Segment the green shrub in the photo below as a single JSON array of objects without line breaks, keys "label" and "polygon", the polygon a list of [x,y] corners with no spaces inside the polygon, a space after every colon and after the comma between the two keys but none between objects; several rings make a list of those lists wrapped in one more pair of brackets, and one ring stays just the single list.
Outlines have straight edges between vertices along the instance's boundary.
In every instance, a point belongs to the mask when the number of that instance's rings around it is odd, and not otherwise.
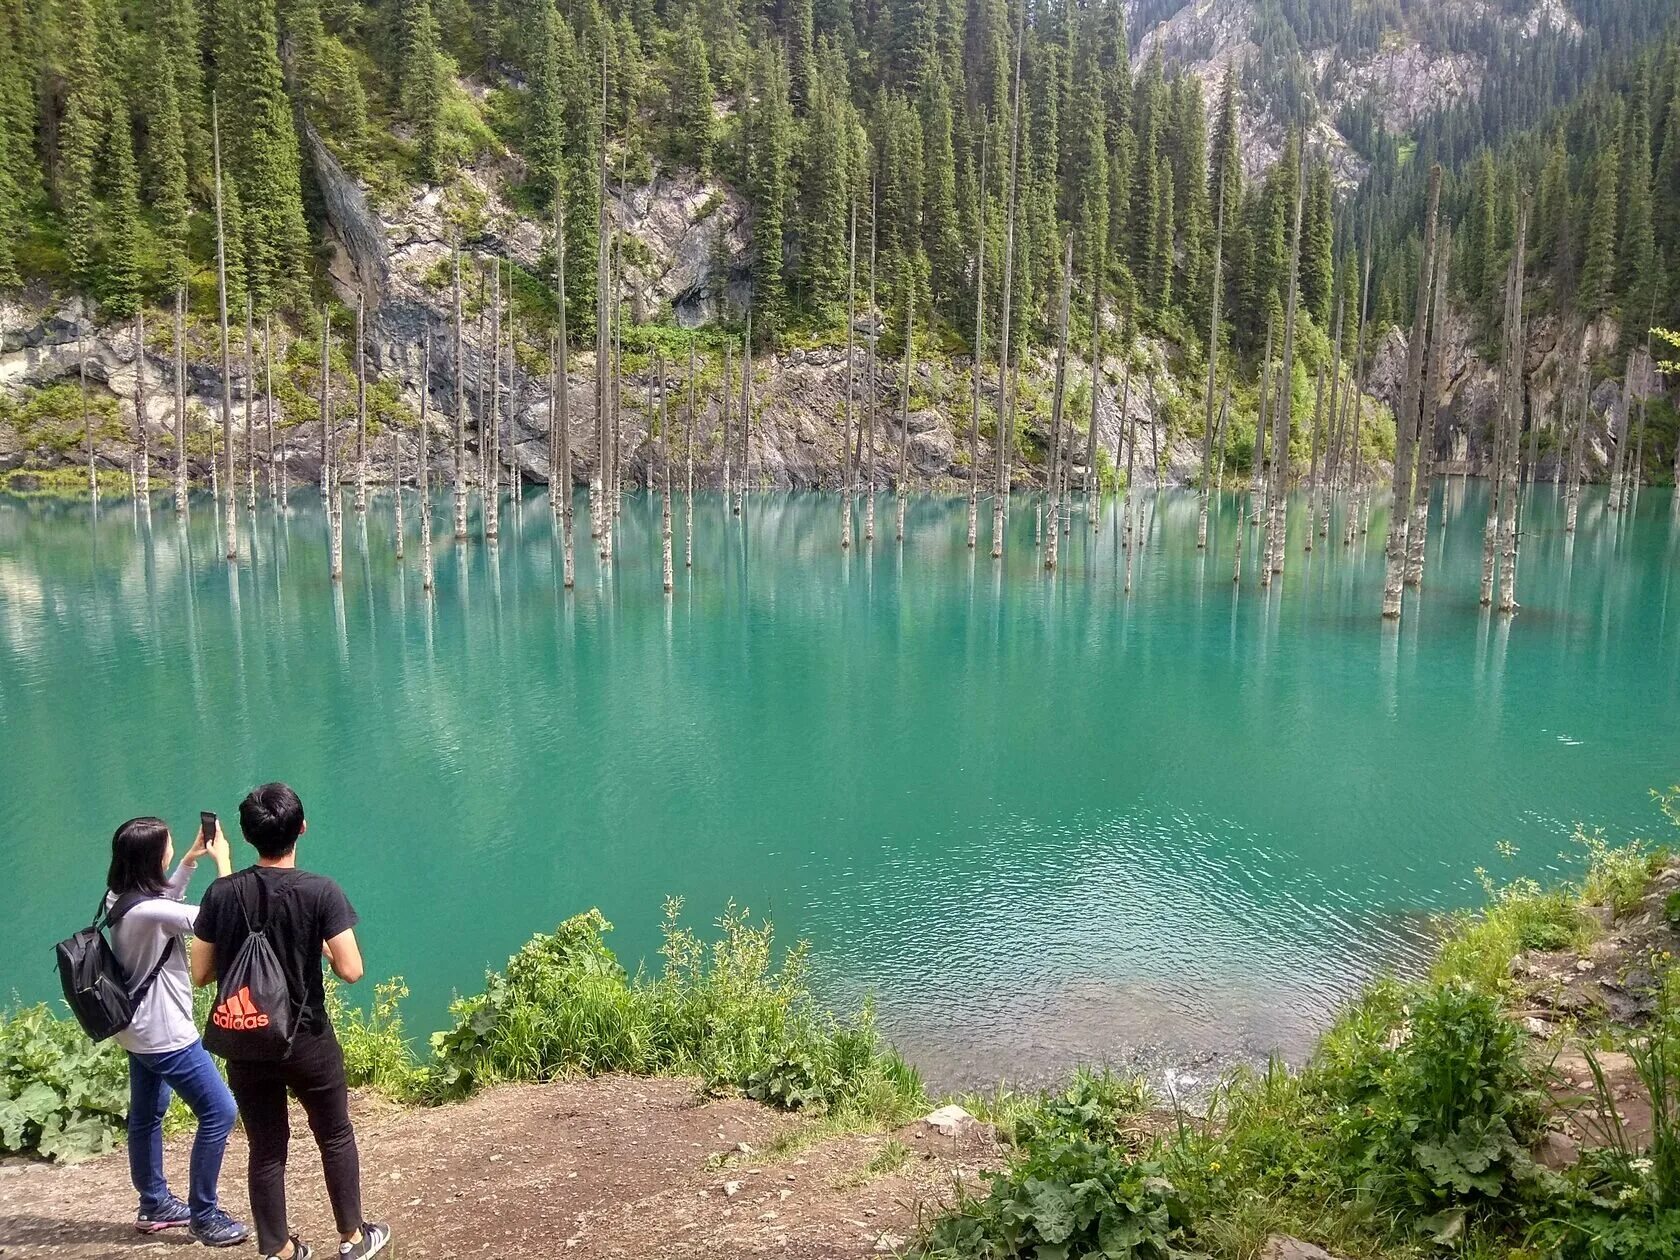
[{"label": "green shrub", "polygon": [[347,1081],[353,1087],[369,1087],[398,1100],[412,1098],[422,1079],[400,1013],[400,1003],[409,996],[409,989],[400,976],[375,985],[373,1007],[366,1011],[346,1004],[341,985],[329,976],[326,987],[327,1010],[343,1050]]},{"label": "green shrub", "polygon": [[45,1003],[0,1014],[0,1154],[30,1154],[67,1163],[112,1150],[124,1130],[128,1106],[127,1068],[124,1053],[112,1042],[94,1044],[72,1019],[57,1017]]},{"label": "green shrub", "polygon": [[719,938],[708,944],[679,922],[680,903],[667,903],[659,975],[627,974],[604,941],[612,926],[595,910],[573,917],[549,934],[536,936],[509,960],[505,973],[489,973],[484,993],[453,1003],[454,1028],[432,1037],[433,1057],[421,1086],[429,1098],[457,1097],[485,1083],[610,1072],[695,1074],[788,1109],[812,1108],[870,1119],[899,1119],[925,1099],[916,1072],[880,1043],[869,1006],[842,1020],[818,1006],[808,990],[806,949],[797,944],[778,961],[770,925],[754,926],[732,905],[719,922]]},{"label": "green shrub", "polygon": [[1014,1135],[1017,1143],[1038,1142],[1078,1138],[1099,1142],[1122,1143],[1138,1118],[1148,1108],[1151,1098],[1147,1082],[1137,1077],[1118,1076],[1107,1069],[1094,1070],[1081,1067],[1065,1091],[1041,1096],[1036,1104],[1015,1118]]},{"label": "green shrub", "polygon": [[1012,1256],[1047,1260],[1092,1256],[1115,1260],[1167,1260],[1186,1255],[1187,1213],[1180,1195],[1155,1161],[1132,1161],[1113,1146],[1074,1138],[1029,1146],[1025,1157],[1008,1173],[994,1177],[988,1197],[967,1200],[935,1223],[928,1236],[928,1250],[935,1255],[1003,1260]]},{"label": "green shrub", "polygon": [[1343,1099],[1357,1119],[1344,1129],[1348,1157],[1363,1167],[1363,1182],[1386,1207],[1423,1217],[1418,1223],[1434,1231],[1448,1230],[1455,1222],[1481,1213],[1510,1214],[1536,1173],[1527,1151],[1538,1130],[1541,1116],[1540,1097],[1520,1051],[1519,1031],[1491,997],[1462,986],[1442,985],[1426,990],[1410,1010],[1409,1033],[1381,1063],[1374,1091],[1360,1086]]}]

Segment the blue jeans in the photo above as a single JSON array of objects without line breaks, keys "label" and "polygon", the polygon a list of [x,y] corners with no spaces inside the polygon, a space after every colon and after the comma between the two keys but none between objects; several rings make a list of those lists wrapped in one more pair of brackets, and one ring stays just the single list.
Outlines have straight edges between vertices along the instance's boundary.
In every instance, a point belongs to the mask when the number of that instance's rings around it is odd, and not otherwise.
[{"label": "blue jeans", "polygon": [[158,1210],[170,1195],[163,1168],[163,1122],[173,1092],[178,1093],[199,1121],[190,1161],[189,1205],[195,1225],[206,1225],[218,1206],[217,1185],[226,1143],[236,1117],[235,1101],[201,1041],[179,1050],[160,1054],[128,1054],[131,1098],[128,1122],[128,1148],[132,1181],[140,1197],[141,1212]]}]

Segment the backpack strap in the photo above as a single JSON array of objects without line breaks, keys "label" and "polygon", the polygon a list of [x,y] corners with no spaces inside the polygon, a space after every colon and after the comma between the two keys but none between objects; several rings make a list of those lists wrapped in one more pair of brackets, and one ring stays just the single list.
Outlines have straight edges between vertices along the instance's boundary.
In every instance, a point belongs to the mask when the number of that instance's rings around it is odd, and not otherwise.
[{"label": "backpack strap", "polygon": [[178,938],[170,935],[164,949],[155,964],[139,985],[130,991],[130,999],[135,1007],[139,1006],[177,947]]}]

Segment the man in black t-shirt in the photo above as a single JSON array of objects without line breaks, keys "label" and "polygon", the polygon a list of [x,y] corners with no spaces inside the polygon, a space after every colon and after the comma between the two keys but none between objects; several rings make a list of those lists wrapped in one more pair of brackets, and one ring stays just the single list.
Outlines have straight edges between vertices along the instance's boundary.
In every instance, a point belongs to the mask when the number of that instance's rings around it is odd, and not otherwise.
[{"label": "man in black t-shirt", "polygon": [[240,806],[241,831],[259,854],[256,865],[213,882],[199,908],[192,962],[194,982],[203,987],[219,978],[219,963],[231,962],[255,926],[262,928],[280,963],[297,1019],[289,1055],[280,1061],[227,1060],[227,1078],[245,1126],[249,1145],[249,1192],[261,1255],[269,1260],[313,1260],[313,1250],[291,1233],[287,1222],[285,1184],[288,1138],[287,1091],[299,1097],[319,1147],[344,1260],[362,1260],[384,1251],[392,1237],[388,1225],[365,1222],[362,1215],[359,1157],[349,1111],[343,1056],[325,1009],[322,956],[345,984],[359,981],[364,970],[354,931],[357,916],[340,886],[328,877],[297,869],[295,847],[307,827],[296,792],[281,782],[253,789]]}]

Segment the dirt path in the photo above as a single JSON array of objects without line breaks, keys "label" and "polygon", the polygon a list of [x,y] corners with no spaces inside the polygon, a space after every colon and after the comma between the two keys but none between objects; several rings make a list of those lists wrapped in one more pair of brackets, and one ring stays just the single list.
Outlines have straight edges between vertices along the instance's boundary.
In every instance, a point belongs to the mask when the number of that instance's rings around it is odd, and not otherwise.
[{"label": "dirt path", "polygon": [[[741,1099],[704,1100],[694,1080],[606,1078],[596,1080],[496,1089],[465,1103],[434,1109],[398,1109],[362,1099],[357,1109],[367,1211],[393,1224],[403,1260],[451,1257],[743,1257],[770,1254],[811,1260],[891,1253],[913,1233],[920,1213],[950,1197],[954,1179],[997,1164],[997,1147],[977,1131],[952,1139],[917,1123],[892,1136],[835,1136],[776,1160],[758,1154],[803,1122]],[[101,1257],[181,1255],[190,1238],[143,1239],[130,1229],[135,1205],[122,1152],[69,1169],[16,1161],[0,1165],[0,1257]],[[290,1214],[295,1228],[318,1248],[332,1241],[332,1223],[311,1138],[294,1113]],[[224,1202],[244,1218],[244,1142],[236,1132],[222,1179]],[[172,1186],[184,1191],[188,1139],[175,1139],[167,1150]]]}]

